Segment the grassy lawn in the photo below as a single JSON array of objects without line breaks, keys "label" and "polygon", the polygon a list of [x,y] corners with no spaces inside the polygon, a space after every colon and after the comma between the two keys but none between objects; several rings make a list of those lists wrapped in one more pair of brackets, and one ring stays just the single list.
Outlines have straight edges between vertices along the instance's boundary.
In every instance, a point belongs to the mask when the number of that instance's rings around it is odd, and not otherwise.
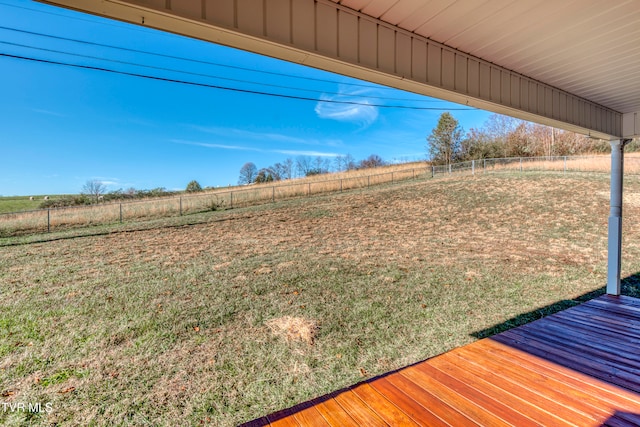
[{"label": "grassy lawn", "polygon": [[[50,413],[0,412],[0,425],[234,425],[428,357],[560,308],[576,304],[584,294],[601,292],[606,280],[606,231],[608,212],[608,177],[604,175],[561,174],[496,174],[492,175],[415,182],[260,206],[108,228],[104,227],[15,240],[0,239],[0,306],[0,402],[50,403]],[[640,213],[640,179],[631,177],[626,183],[623,275],[632,276],[640,270],[640,223],[632,219]],[[626,293],[636,295],[635,280],[627,280]]]},{"label": "grassy lawn", "polygon": [[27,211],[39,209],[40,204],[44,201],[43,196],[33,196],[34,200],[30,200],[29,196],[9,196],[5,197],[0,197],[0,213],[7,213],[12,212]]}]

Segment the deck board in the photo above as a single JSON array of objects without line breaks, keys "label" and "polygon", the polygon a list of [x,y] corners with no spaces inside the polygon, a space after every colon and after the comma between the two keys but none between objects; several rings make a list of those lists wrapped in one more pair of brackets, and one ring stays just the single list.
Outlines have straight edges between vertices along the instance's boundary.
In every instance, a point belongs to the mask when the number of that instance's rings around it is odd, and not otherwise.
[{"label": "deck board", "polygon": [[334,399],[343,409],[346,412],[360,425],[369,425],[373,427],[383,427],[389,425],[384,422],[380,416],[355,394],[351,390],[338,394]]},{"label": "deck board", "polygon": [[473,343],[424,361],[249,422],[242,426],[405,426],[537,426],[640,426],[640,299],[628,297],[601,296],[595,299],[531,323]]},{"label": "deck board", "polygon": [[444,421],[428,409],[415,400],[408,394],[406,389],[402,390],[394,385],[386,378],[381,378],[376,381],[371,383],[370,385],[389,400],[393,402],[400,410],[405,412],[409,416],[419,425],[427,425],[437,427],[441,426],[444,427],[450,425]]},{"label": "deck board", "polygon": [[358,426],[359,424],[346,412],[342,408],[333,398],[323,400],[319,400],[315,405],[316,408],[323,416],[332,427],[345,427]]}]

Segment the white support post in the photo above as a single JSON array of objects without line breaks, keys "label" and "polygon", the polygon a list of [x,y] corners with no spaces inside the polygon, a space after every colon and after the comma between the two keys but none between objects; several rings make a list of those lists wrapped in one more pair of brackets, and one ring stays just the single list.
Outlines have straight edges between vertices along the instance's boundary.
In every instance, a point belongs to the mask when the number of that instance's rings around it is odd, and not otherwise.
[{"label": "white support post", "polygon": [[621,251],[622,229],[622,206],[623,184],[624,147],[629,140],[611,140],[611,168],[610,191],[610,213],[608,223],[608,268],[606,293],[612,295],[620,295],[621,291]]}]

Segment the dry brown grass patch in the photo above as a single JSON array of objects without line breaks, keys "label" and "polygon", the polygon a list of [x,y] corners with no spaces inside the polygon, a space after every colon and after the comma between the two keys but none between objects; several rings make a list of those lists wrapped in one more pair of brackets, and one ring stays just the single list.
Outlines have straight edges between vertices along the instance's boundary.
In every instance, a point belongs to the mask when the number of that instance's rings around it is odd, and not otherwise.
[{"label": "dry brown grass patch", "polygon": [[283,316],[284,317],[275,318],[268,321],[265,324],[274,335],[283,337],[287,342],[298,341],[304,342],[312,346],[316,337],[319,327],[316,321],[307,319],[301,317]]}]

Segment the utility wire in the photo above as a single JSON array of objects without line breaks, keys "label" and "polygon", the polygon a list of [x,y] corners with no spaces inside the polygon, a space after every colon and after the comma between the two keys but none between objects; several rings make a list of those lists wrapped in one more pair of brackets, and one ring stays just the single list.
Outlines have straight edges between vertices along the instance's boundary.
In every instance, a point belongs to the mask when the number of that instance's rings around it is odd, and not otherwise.
[{"label": "utility wire", "polygon": [[98,71],[153,80],[194,86],[251,94],[291,99],[318,102],[365,106],[383,108],[390,108],[416,110],[450,111],[463,110],[475,110],[475,108],[451,108],[421,107],[398,105],[391,105],[364,103],[359,102],[321,99],[290,95],[281,94],[244,89],[227,87],[223,86],[175,79],[153,76],[137,73],[115,70],[102,67],[74,64],[57,61],[41,59],[5,53],[0,53],[0,57],[3,57],[27,61],[71,67],[82,69]]},{"label": "utility wire", "polygon": [[[120,24],[109,22],[102,22],[108,20],[104,19],[101,20],[88,18],[83,18],[79,16],[72,16],[61,13],[56,13],[45,10],[40,10],[3,2],[0,1],[0,5],[28,11],[60,17],[68,19],[86,22],[94,24],[109,26],[126,30],[148,33],[151,31],[156,31],[159,36],[170,37],[174,34],[169,34],[164,32],[152,29],[148,27],[141,27],[125,24],[127,23]],[[67,12],[74,13],[73,11],[69,10]]]},{"label": "utility wire", "polygon": [[240,83],[254,84],[282,89],[310,92],[331,95],[372,99],[399,101],[422,101],[405,98],[382,97],[371,95],[344,94],[343,93],[317,90],[265,83],[224,77],[201,73],[180,70],[163,67],[141,64],[133,62],[104,58],[91,55],[87,55],[28,45],[0,40],[0,44],[17,47],[25,48],[47,52],[97,60],[139,67],[143,67],[158,70],[185,74],[190,75]]},{"label": "utility wire", "polygon": [[[250,68],[194,59],[171,55],[111,45],[70,38],[9,27],[4,26],[0,26],[0,29],[59,40],[74,42],[92,46],[96,46],[125,51],[133,53],[151,55],[171,59],[185,61],[195,63],[258,73],[273,75],[281,77],[293,78],[326,83],[338,84],[361,87],[392,90],[393,89],[381,86],[367,84],[351,83],[345,83],[333,80],[315,78],[299,76],[288,74],[261,70],[257,70]],[[421,102],[443,102],[439,100],[415,100]],[[407,100],[409,99],[394,98],[394,100]]]}]

